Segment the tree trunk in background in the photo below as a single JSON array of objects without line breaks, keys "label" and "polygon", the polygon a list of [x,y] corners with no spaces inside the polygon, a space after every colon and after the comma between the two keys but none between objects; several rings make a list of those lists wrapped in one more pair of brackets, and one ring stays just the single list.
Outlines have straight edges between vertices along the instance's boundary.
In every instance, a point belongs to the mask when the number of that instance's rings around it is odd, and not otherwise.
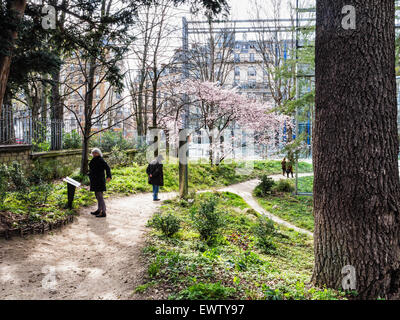
[{"label": "tree trunk in background", "polygon": [[93,107],[94,85],[94,79],[96,71],[96,58],[91,58],[89,65],[88,80],[88,84],[87,91],[85,97],[85,121],[83,130],[82,151],[81,166],[80,173],[86,175],[88,172],[88,161],[89,145],[90,137],[92,126]]},{"label": "tree trunk in background", "polygon": [[4,96],[4,104],[0,114],[0,144],[15,144],[15,136],[14,121],[12,103],[12,97],[10,92],[7,89]]},{"label": "tree trunk in background", "polygon": [[[6,55],[0,53],[0,114],[2,108],[4,96],[6,91],[10,69],[12,48],[17,38],[17,34],[16,30],[2,30],[2,32],[8,33],[9,40],[11,45],[10,52]],[[22,18],[24,14],[26,5],[26,0],[7,0],[7,7],[9,17],[12,13],[16,14],[17,21],[17,25]]]},{"label": "tree trunk in background", "polygon": [[394,1],[367,0],[361,1],[351,1],[356,7],[356,30],[346,30],[342,28],[342,10],[350,1],[317,0],[316,63],[316,116],[313,145],[313,154],[315,177],[314,185],[315,245],[315,265],[313,279],[315,285],[341,289],[343,277],[342,268],[347,265],[355,267],[356,289],[359,294],[358,298],[394,298],[399,296],[400,264],[400,237],[399,220],[400,194],[398,160],[399,145],[398,141],[395,69],[395,12]]},{"label": "tree trunk in background", "polygon": [[60,84],[59,86],[61,69],[58,69],[52,76],[52,80],[53,82],[51,88],[51,104],[52,102],[51,109],[51,150],[62,150],[62,130],[63,114],[64,112],[60,94]]}]

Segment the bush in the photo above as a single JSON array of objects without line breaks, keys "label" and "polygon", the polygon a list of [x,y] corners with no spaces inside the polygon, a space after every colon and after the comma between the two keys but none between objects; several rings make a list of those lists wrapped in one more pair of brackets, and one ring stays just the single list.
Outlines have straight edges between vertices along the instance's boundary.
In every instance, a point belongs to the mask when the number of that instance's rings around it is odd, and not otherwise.
[{"label": "bush", "polygon": [[170,213],[169,213],[165,215],[157,214],[155,215],[150,223],[151,226],[162,232],[165,236],[170,237],[171,237],[179,231],[181,227],[181,221],[176,217]]},{"label": "bush", "polygon": [[4,201],[7,195],[7,193],[9,189],[9,173],[8,168],[5,164],[1,164],[0,167],[0,210],[2,209]]},{"label": "bush", "polygon": [[202,202],[199,209],[194,208],[191,212],[191,216],[194,224],[195,229],[200,233],[201,240],[206,240],[209,244],[213,242],[218,234],[219,229],[224,225],[224,221],[221,215],[221,212],[216,208],[218,201],[215,196],[207,200]]},{"label": "bush", "polygon": [[120,132],[106,131],[102,133],[101,133],[99,137],[92,142],[91,145],[92,145],[99,148],[104,152],[111,152],[114,147],[118,147],[119,150],[126,150],[132,148],[133,148],[133,143],[131,143],[124,139],[123,134]]},{"label": "bush", "polygon": [[72,170],[67,166],[60,166],[56,160],[46,161],[42,161],[36,160],[34,163],[34,167],[29,174],[28,179],[30,183],[34,185],[43,182],[47,181],[49,182],[55,179],[59,179],[71,174]]},{"label": "bush", "polygon": [[107,158],[107,163],[112,167],[124,166],[128,166],[130,161],[129,162],[129,158],[126,153],[126,152],[121,150],[119,147],[120,146],[114,146],[112,149],[111,153]]},{"label": "bush", "polygon": [[275,184],[274,180],[266,175],[263,175],[261,179],[261,183],[256,187],[255,191],[255,195],[259,197],[264,197],[271,193],[272,189]]},{"label": "bush", "polygon": [[270,253],[275,251],[276,247],[273,241],[273,238],[276,233],[276,230],[273,221],[263,216],[260,216],[256,225],[253,229],[253,233],[255,234],[256,238],[256,243],[257,247],[264,251],[266,253]]},{"label": "bush", "polygon": [[18,192],[25,192],[29,186],[29,182],[26,177],[22,169],[21,164],[17,162],[13,162],[8,168],[8,174],[14,190]]},{"label": "bush", "polygon": [[289,180],[280,180],[275,186],[273,189],[274,191],[279,192],[293,192],[295,189],[291,181]]},{"label": "bush", "polygon": [[138,148],[137,152],[134,156],[134,157],[133,161],[139,165],[139,166],[143,166],[147,164],[148,164],[147,158],[146,153],[147,155],[147,147],[145,146],[140,146],[142,147]]},{"label": "bush", "polygon": [[77,130],[74,130],[69,133],[63,133],[63,149],[81,149],[82,147],[82,139]]},{"label": "bush", "polygon": [[198,283],[191,286],[184,290],[178,295],[178,299],[189,300],[225,300],[233,296],[236,291],[234,288],[226,287],[222,286],[219,282],[217,283]]},{"label": "bush", "polygon": [[32,143],[32,150],[35,152],[45,152],[50,151],[50,147],[51,147],[50,143],[46,141],[41,141],[33,140]]}]

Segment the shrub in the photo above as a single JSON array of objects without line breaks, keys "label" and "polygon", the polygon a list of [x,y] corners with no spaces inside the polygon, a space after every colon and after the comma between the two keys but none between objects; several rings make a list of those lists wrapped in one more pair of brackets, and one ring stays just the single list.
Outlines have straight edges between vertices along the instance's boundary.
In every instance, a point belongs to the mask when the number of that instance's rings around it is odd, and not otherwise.
[{"label": "shrub", "polygon": [[273,238],[276,234],[276,230],[273,221],[263,216],[260,216],[257,223],[253,229],[253,232],[256,237],[256,243],[257,247],[264,251],[266,253],[270,253],[275,251],[276,247],[273,241]]},{"label": "shrub", "polygon": [[5,199],[7,195],[7,193],[9,189],[9,173],[8,168],[5,164],[1,164],[0,167],[0,211],[2,207]]},{"label": "shrub", "polygon": [[22,169],[22,168],[21,164],[17,162],[13,162],[8,168],[8,172],[10,180],[12,183],[14,190],[19,191],[17,192],[22,192],[26,191],[29,186],[29,183]]},{"label": "shrub", "polygon": [[281,180],[275,185],[274,190],[274,191],[279,192],[293,192],[295,188],[294,189],[293,183],[289,180]]},{"label": "shrub", "polygon": [[34,166],[29,175],[28,179],[30,183],[34,185],[42,182],[49,181],[49,182],[55,179],[59,179],[64,177],[70,174],[72,170],[67,166],[60,166],[56,160],[46,161],[41,161],[37,160],[34,162]]},{"label": "shrub", "polygon": [[50,143],[46,141],[41,141],[33,140],[32,143],[32,150],[35,152],[45,152],[50,151],[50,147],[51,147]]},{"label": "shrub", "polygon": [[266,175],[263,175],[261,179],[261,183],[256,187],[255,191],[255,195],[259,197],[264,197],[271,193],[272,189],[275,184],[274,180]]},{"label": "shrub", "polygon": [[176,217],[170,213],[164,215],[160,214],[156,214],[150,223],[151,227],[152,226],[163,233],[166,237],[171,237],[179,231],[181,227],[181,221]]},{"label": "shrub", "polygon": [[92,145],[97,147],[99,148],[104,152],[111,152],[113,148],[114,147],[118,147],[119,150],[126,150],[132,148],[133,148],[133,144],[124,139],[123,134],[120,132],[106,131],[102,133],[101,134],[97,139],[93,140]]},{"label": "shrub", "polygon": [[74,130],[69,133],[63,133],[63,149],[78,149],[82,148],[82,139],[77,130]]},{"label": "shrub", "polygon": [[259,265],[263,263],[260,259],[258,255],[253,252],[249,251],[247,251],[242,254],[240,254],[237,258],[235,265],[238,271],[246,271],[253,265]]},{"label": "shrub", "polygon": [[218,199],[214,196],[208,200],[202,202],[199,209],[195,208],[191,211],[191,215],[194,225],[195,229],[200,233],[201,240],[206,240],[209,244],[213,242],[218,234],[219,229],[224,225],[224,221],[221,216],[221,212],[216,208]]},{"label": "shrub", "polygon": [[111,153],[107,158],[107,163],[112,167],[124,166],[128,166],[129,164],[129,158],[126,153],[126,152],[121,150],[119,147],[120,146],[114,146],[112,149]]},{"label": "shrub", "polygon": [[236,291],[236,289],[228,287],[225,287],[219,283],[199,283],[195,284],[180,292],[177,299],[190,300],[225,300],[233,296]]},{"label": "shrub", "polygon": [[147,164],[148,164],[147,155],[147,147],[145,146],[139,146],[141,147],[137,148],[137,152],[134,156],[134,157],[133,161],[138,164],[138,165],[143,166]]}]

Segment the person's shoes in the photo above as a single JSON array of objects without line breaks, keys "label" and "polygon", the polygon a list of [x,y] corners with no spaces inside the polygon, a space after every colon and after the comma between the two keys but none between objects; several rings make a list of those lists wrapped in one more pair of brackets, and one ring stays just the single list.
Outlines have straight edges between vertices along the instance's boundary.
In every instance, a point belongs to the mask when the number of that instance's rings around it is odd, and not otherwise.
[{"label": "person's shoes", "polygon": [[161,201],[161,199],[154,199],[153,201],[157,202]]},{"label": "person's shoes", "polygon": [[105,218],[107,216],[106,213],[98,213],[100,214],[96,215],[96,218]]},{"label": "person's shoes", "polygon": [[91,212],[91,215],[95,215],[95,216],[99,214],[101,212],[98,210],[94,211],[96,212]]}]

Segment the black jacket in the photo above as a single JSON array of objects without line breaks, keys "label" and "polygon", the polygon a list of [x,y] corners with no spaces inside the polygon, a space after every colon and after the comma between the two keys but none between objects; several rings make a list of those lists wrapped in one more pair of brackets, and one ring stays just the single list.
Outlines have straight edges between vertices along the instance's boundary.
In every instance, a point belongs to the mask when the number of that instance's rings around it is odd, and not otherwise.
[{"label": "black jacket", "polygon": [[106,190],[106,182],[105,173],[106,171],[107,177],[108,178],[112,178],[111,173],[110,167],[108,165],[102,157],[95,157],[90,161],[89,165],[90,173],[89,171],[90,185],[90,191],[99,192],[107,191]]},{"label": "black jacket", "polygon": [[[154,161],[148,165],[146,172],[149,177],[149,184],[159,186],[164,186],[163,167],[164,166],[156,161]],[[149,176],[152,175],[152,177]]]}]

